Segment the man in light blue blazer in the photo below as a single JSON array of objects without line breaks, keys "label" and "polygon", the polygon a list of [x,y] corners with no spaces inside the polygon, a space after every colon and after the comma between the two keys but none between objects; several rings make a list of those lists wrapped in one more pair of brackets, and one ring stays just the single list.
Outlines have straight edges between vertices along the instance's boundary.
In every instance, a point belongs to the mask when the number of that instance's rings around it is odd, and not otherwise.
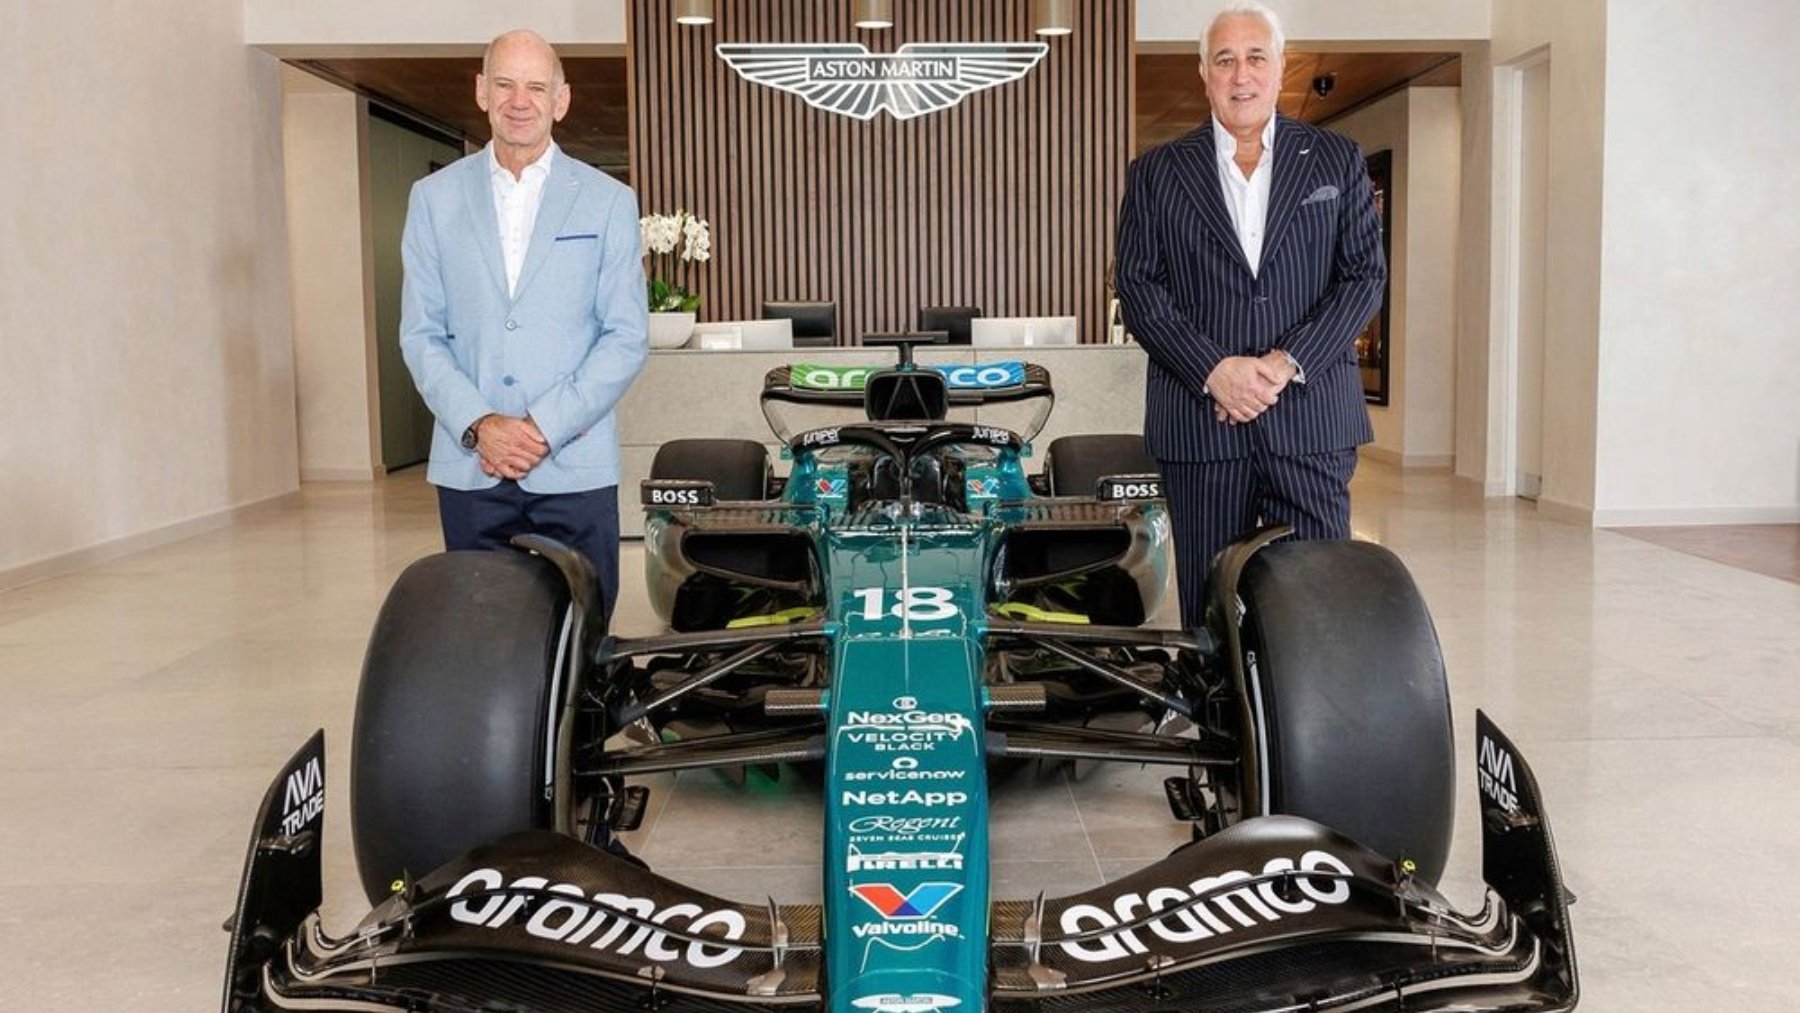
[{"label": "man in light blue blazer", "polygon": [[487,147],[418,182],[412,190],[403,237],[402,352],[418,389],[436,419],[427,477],[436,487],[447,548],[498,548],[519,533],[542,533],[571,545],[594,561],[609,616],[618,592],[618,450],[614,410],[647,356],[647,310],[636,198],[629,188],[566,155],[551,142],[551,126],[567,112],[571,92],[555,52],[540,36],[517,30],[491,42],[476,81],[476,103],[488,114],[494,137]]},{"label": "man in light blue blazer", "polygon": [[1354,351],[1355,338],[1381,303],[1386,277],[1380,225],[1363,156],[1352,140],[1278,115],[1284,41],[1277,16],[1257,0],[1229,0],[1203,36],[1201,72],[1212,113],[1207,122],[1181,139],[1146,152],[1130,169],[1117,230],[1116,284],[1128,328],[1149,356],[1144,441],[1161,468],[1174,531],[1183,624],[1194,629],[1204,622],[1204,582],[1216,552],[1260,523],[1287,523],[1301,539],[1349,538],[1349,485],[1356,463],[1356,447],[1372,438]]}]

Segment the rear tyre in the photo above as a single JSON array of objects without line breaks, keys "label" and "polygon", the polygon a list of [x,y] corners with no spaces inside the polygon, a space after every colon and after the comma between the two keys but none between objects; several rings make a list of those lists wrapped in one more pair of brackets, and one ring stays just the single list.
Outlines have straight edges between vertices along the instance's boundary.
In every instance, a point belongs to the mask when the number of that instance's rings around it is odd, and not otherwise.
[{"label": "rear tyre", "polygon": [[667,442],[660,447],[652,463],[650,478],[656,479],[705,480],[713,483],[715,497],[720,500],[764,500],[768,495],[770,470],[767,449],[757,441],[729,439],[683,439]]},{"label": "rear tyre", "polygon": [[1433,624],[1410,576],[1392,552],[1368,542],[1281,542],[1258,551],[1246,565],[1237,588],[1245,611],[1242,629],[1245,668],[1266,751],[1264,780],[1269,812],[1303,816],[1340,831],[1389,858],[1416,862],[1418,875],[1435,884],[1445,866],[1454,822],[1454,764],[1452,720],[1444,667]]},{"label": "rear tyre", "polygon": [[552,827],[555,814],[548,775],[558,670],[571,616],[566,582],[549,562],[520,551],[466,551],[429,556],[408,567],[389,592],[371,635],[357,700],[351,760],[351,823],[359,872],[367,895],[376,904],[389,895],[395,882],[424,875],[460,853],[517,830]]},{"label": "rear tyre", "polygon": [[1051,496],[1092,496],[1096,494],[1099,478],[1111,475],[1158,473],[1157,462],[1146,452],[1142,436],[1136,433],[1064,436],[1052,441],[1047,451],[1044,469]]}]

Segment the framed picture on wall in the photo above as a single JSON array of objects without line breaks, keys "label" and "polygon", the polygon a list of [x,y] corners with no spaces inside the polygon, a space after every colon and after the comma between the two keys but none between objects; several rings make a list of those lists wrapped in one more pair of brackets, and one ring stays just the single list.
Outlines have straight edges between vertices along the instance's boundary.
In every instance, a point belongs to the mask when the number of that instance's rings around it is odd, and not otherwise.
[{"label": "framed picture on wall", "polygon": [[1366,402],[1381,405],[1389,404],[1389,304],[1392,282],[1392,185],[1392,151],[1384,150],[1369,154],[1366,158],[1376,209],[1380,220],[1384,261],[1390,266],[1379,309],[1356,339],[1356,352]]}]

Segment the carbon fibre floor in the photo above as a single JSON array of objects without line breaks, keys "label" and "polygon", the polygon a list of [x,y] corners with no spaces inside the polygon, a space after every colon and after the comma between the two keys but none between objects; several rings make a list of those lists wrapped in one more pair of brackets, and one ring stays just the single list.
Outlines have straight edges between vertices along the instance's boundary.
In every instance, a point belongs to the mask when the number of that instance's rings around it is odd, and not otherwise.
[{"label": "carbon fibre floor", "polygon": [[[343,759],[363,641],[385,589],[405,564],[438,546],[433,500],[416,472],[376,485],[309,485],[295,501],[259,511],[233,527],[0,594],[0,1011],[216,1010],[225,939],[218,927],[231,904],[254,805],[275,768],[312,729],[325,726],[331,746],[326,922],[342,931],[364,910],[350,862]],[[1587,1010],[1800,1009],[1800,988],[1786,962],[1800,941],[1800,882],[1788,874],[1800,835],[1800,585],[1621,535],[1542,520],[1528,504],[1470,498],[1442,475],[1408,475],[1365,463],[1355,485],[1355,530],[1396,550],[1415,574],[1438,621],[1465,745],[1478,705],[1501,721],[1539,771],[1572,890]],[[1183,838],[1166,817],[1154,770],[1019,771],[994,793],[997,894],[1078,890],[1147,863]],[[804,778],[735,786],[711,775],[661,779],[633,845],[658,868],[720,894],[816,900],[819,806]],[[1464,792],[1449,892],[1471,902],[1478,875],[1472,790]],[[655,629],[641,591],[628,583],[617,626],[627,634]],[[1462,784],[1472,785],[1472,758],[1462,756]],[[634,547],[624,562],[628,576],[642,565]]]}]

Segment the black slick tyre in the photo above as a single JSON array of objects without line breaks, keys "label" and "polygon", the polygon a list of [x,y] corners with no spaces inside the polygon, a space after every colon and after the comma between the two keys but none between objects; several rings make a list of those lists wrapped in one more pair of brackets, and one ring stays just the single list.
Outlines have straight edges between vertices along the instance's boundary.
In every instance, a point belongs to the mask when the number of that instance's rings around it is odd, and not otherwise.
[{"label": "black slick tyre", "polygon": [[371,635],[356,705],[351,762],[351,823],[359,872],[368,898],[379,904],[399,880],[421,877],[461,852],[517,830],[551,827],[555,811],[547,790],[558,669],[570,615],[567,585],[554,567],[539,557],[516,551],[466,551],[431,555],[409,566],[389,592]]},{"label": "black slick tyre", "polygon": [[663,443],[652,462],[650,477],[656,479],[705,480],[713,483],[715,497],[720,500],[761,500],[767,498],[770,469],[767,449],[757,441],[732,439],[682,439]]},{"label": "black slick tyre", "polygon": [[1245,566],[1238,588],[1243,609],[1242,646],[1253,711],[1258,717],[1261,758],[1268,812],[1299,815],[1336,829],[1395,861],[1412,860],[1420,876],[1435,884],[1446,863],[1454,821],[1454,764],[1452,718],[1443,662],[1434,627],[1410,574],[1389,550],[1369,542],[1279,542],[1256,553]]},{"label": "black slick tyre", "polygon": [[1044,470],[1051,495],[1093,497],[1101,477],[1131,474],[1156,474],[1158,470],[1155,460],[1146,453],[1142,436],[1138,434],[1092,434],[1061,437],[1051,442],[1047,451]]}]

